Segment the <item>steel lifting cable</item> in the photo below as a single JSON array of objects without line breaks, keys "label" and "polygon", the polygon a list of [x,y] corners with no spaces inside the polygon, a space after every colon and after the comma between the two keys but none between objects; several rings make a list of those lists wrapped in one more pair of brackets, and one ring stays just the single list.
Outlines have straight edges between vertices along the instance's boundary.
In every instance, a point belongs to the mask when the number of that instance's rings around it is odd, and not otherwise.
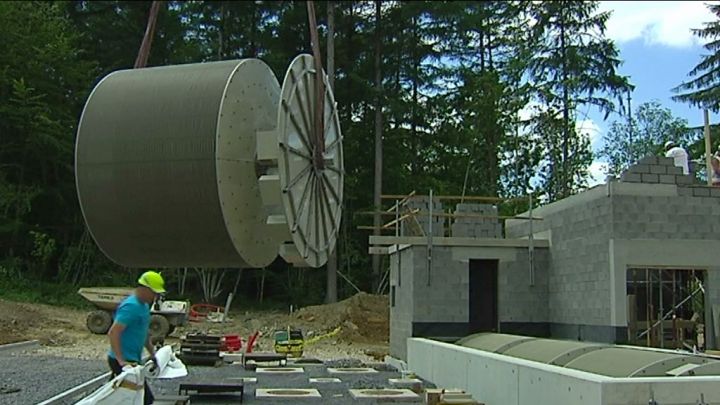
[{"label": "steel lifting cable", "polygon": [[324,96],[325,90],[321,55],[320,50],[319,37],[315,11],[314,1],[307,1],[307,5],[311,43],[314,62],[316,79],[315,82],[315,91],[314,132],[315,145],[313,152],[314,165],[317,170],[322,170],[324,167],[324,151],[325,147],[324,136]]}]

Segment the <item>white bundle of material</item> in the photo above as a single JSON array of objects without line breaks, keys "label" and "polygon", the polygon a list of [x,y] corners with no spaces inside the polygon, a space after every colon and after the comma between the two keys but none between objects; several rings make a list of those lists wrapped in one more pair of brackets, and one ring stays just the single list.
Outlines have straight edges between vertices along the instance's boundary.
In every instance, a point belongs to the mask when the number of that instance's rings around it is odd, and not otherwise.
[{"label": "white bundle of material", "polygon": [[143,405],[144,401],[144,383],[143,366],[137,366],[135,367],[125,367],[124,371],[112,380],[101,387],[89,396],[76,403],[76,405],[119,405],[123,404],[132,405]]},{"label": "white bundle of material", "polygon": [[187,368],[180,360],[176,358],[170,346],[165,346],[156,352],[157,365],[151,360],[144,365],[132,366],[126,366],[120,374],[97,390],[93,394],[76,403],[76,405],[119,405],[123,404],[134,405],[142,405],[144,400],[144,389],[145,379],[166,379],[183,377],[188,375]]},{"label": "white bundle of material", "polygon": [[156,352],[155,357],[158,363],[157,365],[152,361],[147,362],[143,367],[143,373],[146,378],[157,379],[169,379],[183,377],[188,375],[186,366],[178,359],[175,356],[172,350],[171,346],[164,346]]}]

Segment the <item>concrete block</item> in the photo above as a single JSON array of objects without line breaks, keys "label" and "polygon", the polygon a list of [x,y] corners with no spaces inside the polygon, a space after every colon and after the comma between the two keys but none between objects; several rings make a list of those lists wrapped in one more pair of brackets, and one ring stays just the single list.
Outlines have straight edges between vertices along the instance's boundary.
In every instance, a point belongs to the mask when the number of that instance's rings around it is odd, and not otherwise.
[{"label": "concrete block", "polygon": [[698,197],[709,197],[710,195],[710,188],[708,187],[694,187],[693,189],[692,187],[693,196]]},{"label": "concrete block", "polygon": [[[676,184],[681,185],[690,185],[694,184],[695,179],[692,176],[688,175],[678,174],[680,175],[676,175],[676,181],[675,179]],[[682,172],[682,168],[677,168],[681,170]]]},{"label": "concrete block", "polygon": [[683,175],[683,171],[681,167],[672,165],[674,166],[670,166],[666,167],[667,174],[679,175]]},{"label": "concrete block", "polygon": [[659,156],[658,158],[657,156],[657,164],[659,165],[670,166],[674,166],[674,159],[672,158],[667,157],[663,156]]},{"label": "concrete block", "polygon": [[[693,195],[692,190],[692,188],[688,187],[678,187],[678,196],[686,197],[690,197]],[[681,176],[680,176],[678,176],[677,180],[679,181]],[[682,177],[686,177],[684,176],[682,176]]]},{"label": "concrete block", "polygon": [[641,176],[642,175],[638,173],[627,172],[623,173],[620,179],[620,181],[624,182],[633,183],[638,183],[642,181]]},{"label": "concrete block", "polygon": [[659,176],[656,174],[641,174],[641,182],[646,183],[658,183],[659,181]]},{"label": "concrete block", "polygon": [[651,173],[651,165],[645,164],[635,164],[637,165],[630,166],[628,169],[629,172],[634,173]]},{"label": "concrete block", "polygon": [[638,161],[638,164],[651,165],[653,165],[658,164],[658,160],[657,156],[651,155],[649,155],[642,158]]},{"label": "concrete block", "polygon": [[667,168],[666,166],[658,165],[653,165],[651,166],[650,167],[650,173],[659,174],[666,174],[667,172]]},{"label": "concrete block", "polygon": [[659,177],[659,183],[664,184],[676,184],[676,177],[678,176],[666,174],[660,174]]},{"label": "concrete block", "polygon": [[710,189],[711,197],[715,197],[716,198],[720,197],[720,188],[716,187],[714,187]]}]

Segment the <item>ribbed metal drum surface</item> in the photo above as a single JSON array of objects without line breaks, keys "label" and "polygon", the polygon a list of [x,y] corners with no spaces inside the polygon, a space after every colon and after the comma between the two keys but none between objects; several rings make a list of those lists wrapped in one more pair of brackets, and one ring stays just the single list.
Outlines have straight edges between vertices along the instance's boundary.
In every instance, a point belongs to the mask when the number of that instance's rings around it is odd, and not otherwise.
[{"label": "ribbed metal drum surface", "polygon": [[160,266],[258,267],[266,265],[276,258],[278,239],[264,230],[265,217],[257,186],[254,160],[256,130],[271,130],[276,124],[280,88],[272,71],[261,60],[243,60],[120,71],[108,75],[96,86],[86,104],[79,127],[76,148],[76,177],[78,193],[85,220],[96,242],[106,255],[117,263],[131,267]]}]

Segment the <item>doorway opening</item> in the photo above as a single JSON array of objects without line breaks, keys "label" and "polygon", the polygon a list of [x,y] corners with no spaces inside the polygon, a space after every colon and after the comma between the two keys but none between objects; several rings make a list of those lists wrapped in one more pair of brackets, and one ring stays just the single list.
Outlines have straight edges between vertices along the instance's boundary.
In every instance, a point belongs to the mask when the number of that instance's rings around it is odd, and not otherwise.
[{"label": "doorway opening", "polygon": [[498,260],[481,260],[471,259],[469,263],[469,325],[470,333],[483,332],[497,332],[498,328]]}]

